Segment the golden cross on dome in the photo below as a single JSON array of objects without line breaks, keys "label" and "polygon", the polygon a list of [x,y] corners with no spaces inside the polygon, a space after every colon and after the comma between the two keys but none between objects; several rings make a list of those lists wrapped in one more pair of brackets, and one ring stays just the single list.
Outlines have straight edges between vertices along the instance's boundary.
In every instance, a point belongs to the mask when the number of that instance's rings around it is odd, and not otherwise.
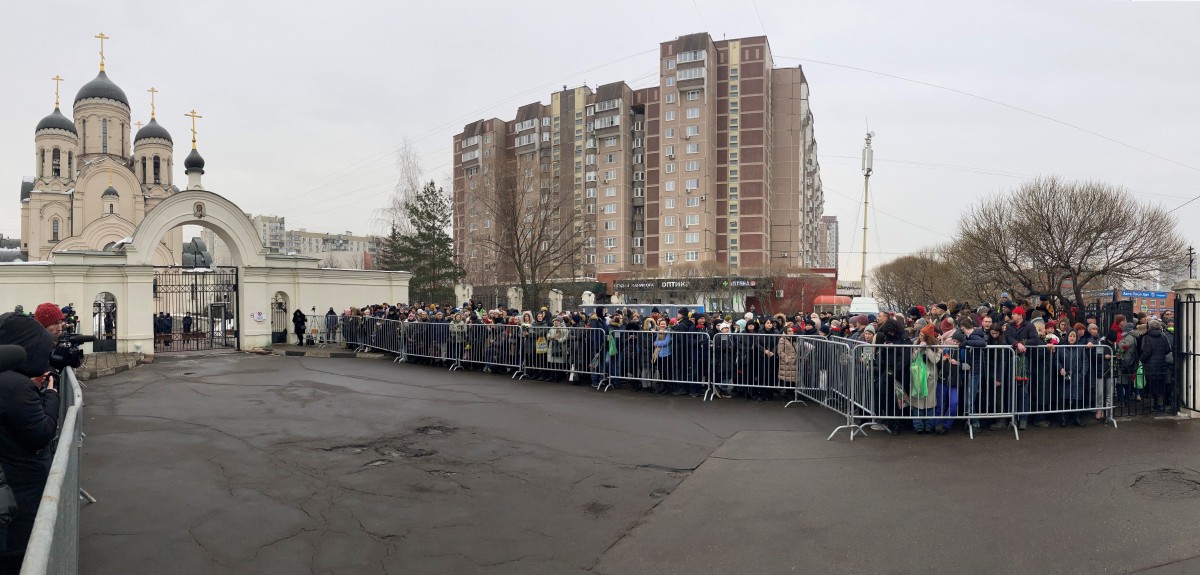
[{"label": "golden cross on dome", "polygon": [[102,32],[94,37],[100,40],[100,71],[104,71],[105,67],[104,41],[111,38],[107,36]]},{"label": "golden cross on dome", "polygon": [[151,116],[153,120],[155,117],[155,96],[158,91],[153,87],[147,90],[151,95],[151,99],[152,111]]},{"label": "golden cross on dome", "polygon": [[54,77],[50,79],[55,82],[55,108],[59,108],[59,83],[64,80],[58,74]]},{"label": "golden cross on dome", "polygon": [[194,109],[191,112],[184,114],[186,117],[190,117],[192,122],[192,126],[191,130],[192,136],[192,149],[196,149],[196,130],[195,123],[196,119],[202,119],[203,116],[198,115]]},{"label": "golden cross on dome", "polygon": [[143,123],[139,121],[135,122],[135,124],[137,127],[139,131],[143,125]]}]

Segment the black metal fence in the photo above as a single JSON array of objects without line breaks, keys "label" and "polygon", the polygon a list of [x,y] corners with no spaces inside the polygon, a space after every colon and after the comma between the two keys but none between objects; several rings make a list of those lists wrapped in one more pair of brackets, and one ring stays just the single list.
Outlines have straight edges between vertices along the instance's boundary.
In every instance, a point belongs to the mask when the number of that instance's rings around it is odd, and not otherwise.
[{"label": "black metal fence", "polygon": [[237,295],[238,277],[237,268],[232,267],[193,269],[170,267],[156,269],[153,290],[155,305],[153,324],[155,352],[192,351],[237,347],[239,320]]}]

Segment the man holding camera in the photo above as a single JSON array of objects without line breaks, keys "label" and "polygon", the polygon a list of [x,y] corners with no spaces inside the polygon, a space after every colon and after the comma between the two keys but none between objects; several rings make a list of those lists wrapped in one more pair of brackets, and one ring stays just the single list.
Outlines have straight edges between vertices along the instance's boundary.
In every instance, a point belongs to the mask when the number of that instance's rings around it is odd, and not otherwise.
[{"label": "man holding camera", "polygon": [[57,374],[51,370],[51,355],[56,343],[54,333],[61,332],[63,317],[60,309],[52,304],[41,304],[33,317],[8,313],[0,315],[0,344],[18,345],[26,351],[26,361],[12,370],[0,373],[0,465],[16,499],[18,513],[8,529],[6,550],[0,557],[0,569],[19,565],[29,540],[33,524],[50,469],[53,443],[57,430],[60,401],[56,385]]}]

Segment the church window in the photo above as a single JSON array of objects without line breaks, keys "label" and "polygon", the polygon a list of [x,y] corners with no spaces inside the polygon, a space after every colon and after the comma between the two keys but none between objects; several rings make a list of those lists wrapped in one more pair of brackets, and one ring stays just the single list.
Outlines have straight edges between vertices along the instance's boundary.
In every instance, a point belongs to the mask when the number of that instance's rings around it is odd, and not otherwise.
[{"label": "church window", "polygon": [[52,222],[52,241],[58,241],[59,237],[59,220],[55,219]]},{"label": "church window", "polygon": [[126,149],[125,139],[126,137],[126,127],[123,122],[120,124],[121,128],[120,132],[121,134],[121,155],[123,156]]},{"label": "church window", "polygon": [[56,177],[61,177],[61,154],[60,149],[54,148],[52,151],[52,176],[58,178]]},{"label": "church window", "polygon": [[67,156],[68,160],[67,161],[67,170],[68,178],[74,178],[73,156],[73,152],[68,150]]},{"label": "church window", "polygon": [[161,184],[160,175],[160,158],[156,155],[153,159],[153,184]]},{"label": "church window", "polygon": [[114,212],[114,204],[110,203],[108,205],[108,212],[109,214],[113,214]]},{"label": "church window", "polygon": [[41,148],[40,152],[39,169],[39,177],[44,178],[45,176],[46,154],[45,150]]},{"label": "church window", "polygon": [[108,130],[107,119],[102,119],[102,149],[101,153],[108,154],[108,144],[107,140],[108,136]]},{"label": "church window", "polygon": [[84,118],[81,122],[82,134],[82,149],[81,153],[85,154],[87,153],[87,149],[86,145],[87,141],[87,120]]},{"label": "church window", "polygon": [[141,180],[144,185],[147,181],[147,163],[146,158],[144,155],[141,159]]}]

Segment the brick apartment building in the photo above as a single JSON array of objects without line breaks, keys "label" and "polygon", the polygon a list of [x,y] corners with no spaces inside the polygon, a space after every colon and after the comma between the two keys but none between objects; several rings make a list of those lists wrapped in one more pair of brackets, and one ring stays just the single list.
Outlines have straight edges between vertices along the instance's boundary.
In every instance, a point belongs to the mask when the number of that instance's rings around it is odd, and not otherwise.
[{"label": "brick apartment building", "polygon": [[482,119],[469,124],[453,138],[454,248],[469,285],[484,286],[514,282],[515,276],[478,240],[500,227],[479,198],[497,185],[497,174],[506,169],[537,181],[523,184],[535,206],[537,197],[555,193],[571,199],[557,206],[556,222],[570,220],[574,239],[583,245],[576,258],[558,274],[565,281],[591,280],[607,283],[622,279],[715,276],[753,277],[780,271],[824,267],[837,260],[824,253],[821,220],[824,203],[807,81],[801,68],[775,68],[766,36],[716,41],[704,32],[660,43],[658,85],[635,90],[622,81],[591,87],[566,88],[551,94],[549,104],[533,103],[520,107],[512,120]]}]

